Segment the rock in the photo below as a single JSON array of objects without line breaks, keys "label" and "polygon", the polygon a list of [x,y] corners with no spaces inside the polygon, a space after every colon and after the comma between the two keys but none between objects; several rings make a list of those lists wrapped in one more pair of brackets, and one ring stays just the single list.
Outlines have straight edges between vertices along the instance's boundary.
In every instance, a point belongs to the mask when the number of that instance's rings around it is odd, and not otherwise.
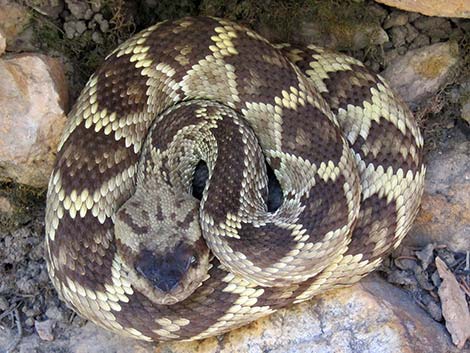
[{"label": "rock", "polygon": [[43,15],[50,17],[54,19],[57,19],[64,8],[64,0],[26,0],[27,5],[31,7],[35,10]]},{"label": "rock", "polygon": [[91,8],[94,13],[98,13],[101,9],[103,5],[102,0],[92,0],[90,4],[91,6]]},{"label": "rock", "polygon": [[149,353],[226,353],[239,352],[256,353],[260,352],[285,353],[315,352],[319,353],[334,352],[357,353],[374,352],[378,353],[393,352],[430,352],[428,347],[433,347],[433,352],[456,352],[444,327],[436,322],[414,303],[413,299],[405,292],[387,283],[377,276],[371,276],[352,287],[328,293],[310,301],[281,310],[274,314],[222,336],[194,342],[182,342],[151,344],[137,341],[107,332],[88,322],[84,327],[72,329],[65,341],[57,336],[54,342],[44,342],[34,336],[24,337],[19,346],[20,351],[32,347],[40,347],[41,351],[55,351],[59,346],[64,351],[75,353],[124,353],[128,352]]},{"label": "rock", "polygon": [[65,322],[67,321],[63,310],[60,309],[56,306],[50,306],[46,311],[46,313],[45,313],[48,319],[49,319],[56,322]]},{"label": "rock", "polygon": [[103,44],[104,42],[104,40],[102,34],[99,32],[93,32],[92,37],[92,39],[95,43],[99,44]]},{"label": "rock", "polygon": [[77,0],[65,0],[66,3],[68,8],[73,16],[77,19],[84,19],[89,16],[90,10],[91,12],[91,16],[89,17],[90,19],[93,13],[90,8],[87,1]]},{"label": "rock", "polygon": [[12,2],[8,0],[0,0],[0,29],[3,33],[6,40],[6,44],[8,47],[23,30],[24,30],[30,19],[30,15],[25,7],[15,2]]},{"label": "rock", "polygon": [[68,104],[68,94],[62,65],[58,60],[35,54],[16,55],[0,62],[0,115],[2,119],[0,133],[0,179],[12,179],[17,182],[33,186],[46,187],[55,157],[56,148],[66,120],[64,112]]},{"label": "rock", "polygon": [[406,102],[411,103],[416,103],[435,94],[435,93],[449,78],[453,73],[459,61],[459,53],[458,44],[447,42],[445,43],[440,43],[409,51],[404,56],[399,57],[389,64],[388,68],[381,73]]},{"label": "rock", "polygon": [[358,50],[375,45],[380,45],[386,43],[389,39],[387,34],[383,28],[377,23],[346,22],[341,22],[341,18],[336,21],[327,22],[317,21],[305,21],[301,24],[301,28],[299,36],[302,43],[314,43],[328,48],[339,49]]},{"label": "rock", "polygon": [[403,26],[398,26],[400,27],[394,27],[390,29],[391,40],[395,48],[402,46],[406,43],[406,38],[408,33],[407,28]]},{"label": "rock", "polygon": [[14,210],[14,208],[9,199],[3,196],[0,196],[0,215],[3,214],[7,216],[11,216]]},{"label": "rock", "polygon": [[427,156],[427,170],[425,188],[420,212],[410,233],[405,239],[405,244],[413,246],[424,246],[431,242],[447,245],[452,251],[463,252],[469,251],[470,222],[470,140],[463,132],[454,127],[454,132],[448,140]]},{"label": "rock", "polygon": [[81,35],[86,31],[87,27],[85,21],[68,21],[64,23],[64,29],[66,33],[67,38],[72,39]]},{"label": "rock", "polygon": [[408,22],[408,16],[405,12],[399,11],[392,11],[385,20],[383,27],[384,29],[388,29],[392,27],[403,26],[407,24]]},{"label": "rock", "polygon": [[35,321],[34,326],[35,324],[35,329],[41,339],[45,341],[53,341],[54,339],[53,329],[55,325],[55,321],[51,320],[46,320],[44,321]]},{"label": "rock", "polygon": [[369,3],[366,8],[367,13],[371,14],[371,15],[379,20],[379,23],[383,23],[384,21],[387,17],[389,13],[384,7],[379,5],[375,3]]},{"label": "rock", "polygon": [[470,2],[467,0],[448,0],[444,1],[440,0],[376,0],[377,2],[411,12],[417,12],[429,16],[452,17],[457,17],[470,18]]},{"label": "rock", "polygon": [[415,254],[417,258],[421,260],[421,262],[423,270],[426,270],[427,268],[433,260],[434,258],[433,253],[435,246],[434,244],[430,243],[425,246],[422,250],[416,252]]},{"label": "rock", "polygon": [[408,23],[408,24],[405,25],[406,31],[407,29],[407,34],[405,39],[407,43],[410,43],[416,39],[419,34],[415,27]]},{"label": "rock", "polygon": [[449,38],[451,33],[452,33],[452,29],[450,21],[446,19],[437,17],[421,17],[416,20],[413,24],[416,28],[425,33],[432,38],[442,40],[440,39],[445,39]]},{"label": "rock", "polygon": [[424,34],[418,34],[418,35],[413,41],[410,45],[409,48],[412,49],[420,48],[426,46],[430,44],[430,40],[429,37]]},{"label": "rock", "polygon": [[5,52],[6,48],[6,38],[1,29],[0,30],[0,56]]},{"label": "rock", "polygon": [[469,125],[470,127],[470,83],[466,82],[468,83],[463,84],[462,87],[462,91],[460,99],[461,111],[461,119],[465,121],[468,127]]}]

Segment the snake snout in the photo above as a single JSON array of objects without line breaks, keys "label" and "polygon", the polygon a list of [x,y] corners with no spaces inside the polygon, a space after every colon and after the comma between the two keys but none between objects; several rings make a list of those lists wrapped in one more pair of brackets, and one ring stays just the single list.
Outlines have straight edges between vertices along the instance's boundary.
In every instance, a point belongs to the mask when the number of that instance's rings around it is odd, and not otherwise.
[{"label": "snake snout", "polygon": [[135,267],[136,271],[152,283],[153,286],[166,293],[172,292],[174,290],[182,283],[184,278],[191,266],[195,263],[196,259],[195,255],[177,248],[175,251],[158,257],[149,250],[143,250],[136,262]]}]

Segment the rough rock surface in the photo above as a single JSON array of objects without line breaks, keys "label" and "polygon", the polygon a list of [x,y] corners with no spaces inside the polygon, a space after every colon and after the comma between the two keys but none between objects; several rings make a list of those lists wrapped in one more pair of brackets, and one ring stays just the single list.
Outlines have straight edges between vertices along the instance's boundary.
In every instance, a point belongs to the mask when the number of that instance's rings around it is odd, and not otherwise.
[{"label": "rough rock surface", "polygon": [[430,153],[427,157],[427,171],[425,189],[420,212],[410,233],[405,240],[405,244],[422,246],[431,242],[447,245],[452,251],[464,252],[469,250],[470,224],[470,138],[458,129],[454,129],[453,133],[449,136],[446,143]]},{"label": "rough rock surface", "polygon": [[26,8],[15,2],[8,0],[0,0],[0,30],[2,30],[6,39],[7,44],[11,43],[17,35],[21,33],[29,21],[30,16],[26,9]]},{"label": "rough rock surface", "polygon": [[5,35],[4,35],[2,30],[0,28],[0,55],[1,55],[5,52],[6,48],[6,40]]},{"label": "rough rock surface", "polygon": [[58,61],[42,55],[31,55],[20,55],[0,61],[0,113],[2,130],[0,128],[0,179],[11,179],[17,182],[34,186],[46,186],[54,159],[56,147],[66,119],[64,112],[68,103],[68,96],[62,64]]},{"label": "rough rock surface", "polygon": [[458,46],[454,43],[447,42],[443,43],[439,43],[410,51],[404,55],[397,58],[381,73],[407,103],[417,103],[422,100],[430,97],[436,93],[455,71],[454,70],[459,62],[459,53]]},{"label": "rough rock surface", "polygon": [[390,39],[384,29],[376,23],[370,23],[354,22],[350,23],[338,21],[316,21],[311,19],[302,23],[299,38],[301,42],[306,44],[312,43],[329,48],[340,49],[357,50],[369,47],[375,45],[382,45]]},{"label": "rough rock surface", "polygon": [[[353,287],[329,293],[307,302],[279,312],[257,321],[246,327],[231,332],[223,336],[196,342],[180,343],[163,343],[156,346],[120,337],[98,328],[90,323],[73,331],[66,345],[60,336],[53,342],[43,342],[43,347],[49,351],[54,351],[60,347],[68,352],[79,353],[122,353],[127,352],[154,353],[214,353],[245,352],[249,353],[268,352],[276,353],[339,352],[349,353],[370,352],[380,353],[391,352],[455,352],[449,338],[444,332],[444,328],[433,320],[413,302],[407,294],[376,276],[372,276]],[[30,336],[23,340],[19,347],[19,352],[30,352],[38,343],[38,336]]]},{"label": "rough rock surface", "polygon": [[467,0],[448,0],[444,1],[440,0],[375,0],[378,2],[390,6],[402,9],[407,11],[418,12],[428,16],[458,17],[470,18],[470,2]]}]

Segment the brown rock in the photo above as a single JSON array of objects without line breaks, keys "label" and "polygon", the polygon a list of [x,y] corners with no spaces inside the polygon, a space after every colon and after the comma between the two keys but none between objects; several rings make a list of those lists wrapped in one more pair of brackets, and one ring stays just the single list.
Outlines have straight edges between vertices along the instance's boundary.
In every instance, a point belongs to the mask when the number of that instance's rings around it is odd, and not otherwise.
[{"label": "brown rock", "polygon": [[[326,294],[302,304],[290,307],[225,335],[200,341],[150,344],[115,335],[101,329],[90,323],[70,333],[68,341],[62,343],[59,337],[53,342],[34,342],[45,351],[53,351],[55,346],[60,346],[67,351],[78,353],[123,353],[127,352],[154,353],[228,353],[242,352],[253,353],[263,352],[284,353],[330,352],[361,353],[365,352],[388,353],[431,352],[428,348],[433,347],[433,352],[455,352],[448,334],[442,325],[434,321],[421,309],[417,306],[408,294],[374,275],[351,287]],[[33,346],[30,338],[22,339],[20,349]]]},{"label": "brown rock", "polygon": [[12,179],[17,182],[34,186],[41,187],[46,185],[54,162],[56,148],[66,119],[64,111],[68,103],[68,96],[62,64],[57,60],[41,55],[20,55],[0,61],[0,116],[1,120],[0,139],[0,179]]},{"label": "brown rock", "polygon": [[470,140],[462,133],[456,130],[455,134],[444,144],[437,149],[429,153],[427,157],[427,170],[425,188],[420,211],[410,234],[405,239],[405,243],[414,246],[423,246],[431,242],[447,245],[453,251],[465,252],[469,250],[470,223]]},{"label": "brown rock", "polygon": [[311,20],[302,22],[298,40],[302,43],[314,43],[328,48],[337,49],[342,49],[357,50],[369,47],[375,45],[380,45],[389,41],[389,37],[383,28],[377,23],[373,22],[369,23],[345,21],[340,17],[333,21],[321,21]]},{"label": "brown rock", "polygon": [[15,38],[22,32],[29,21],[30,16],[26,8],[15,2],[8,0],[0,0],[0,30],[3,31],[4,37],[5,35],[7,45],[14,41]]},{"label": "brown rock", "polygon": [[5,52],[6,48],[6,38],[1,29],[0,30],[0,56]]},{"label": "brown rock", "polygon": [[0,214],[4,214],[10,217],[14,210],[14,208],[8,198],[4,197],[5,196],[0,196]]},{"label": "brown rock", "polygon": [[390,84],[400,95],[408,103],[417,103],[422,100],[433,96],[448,80],[455,73],[455,69],[459,61],[459,51],[457,43],[448,42],[435,44],[410,51],[392,61],[387,68],[382,74]]},{"label": "brown rock", "polygon": [[470,1],[466,0],[447,0],[445,1],[441,0],[376,0],[377,2],[411,12],[417,12],[429,16],[452,17],[457,17],[470,18]]}]

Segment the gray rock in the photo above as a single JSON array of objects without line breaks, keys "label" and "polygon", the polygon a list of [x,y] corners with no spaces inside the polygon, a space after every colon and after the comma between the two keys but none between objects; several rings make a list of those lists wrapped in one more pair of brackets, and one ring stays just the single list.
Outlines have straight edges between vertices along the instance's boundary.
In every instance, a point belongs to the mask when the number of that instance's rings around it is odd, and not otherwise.
[{"label": "gray rock", "polygon": [[467,83],[462,84],[461,91],[460,99],[461,113],[461,119],[465,121],[468,126],[470,126],[470,82],[465,82]]},{"label": "gray rock", "polygon": [[96,13],[100,11],[103,5],[102,0],[91,0],[90,4],[91,6],[92,11]]},{"label": "gray rock", "polygon": [[55,322],[52,320],[46,320],[44,321],[35,321],[34,326],[35,324],[35,329],[41,339],[45,341],[53,341],[54,339],[53,328],[54,330]]},{"label": "gray rock", "polygon": [[[430,242],[447,245],[452,251],[463,252],[470,250],[469,244],[470,230],[470,139],[454,127],[454,133],[435,150],[431,151],[427,157],[427,170],[425,188],[420,212],[414,225],[404,242],[406,245],[417,246],[424,246]],[[448,258],[443,254],[438,255],[450,263],[456,259]]]},{"label": "gray rock", "polygon": [[418,35],[409,46],[410,49],[415,49],[420,48],[426,46],[430,44],[430,40],[429,37],[424,34],[418,34]]},{"label": "gray rock", "polygon": [[73,21],[68,21],[66,22],[65,22],[63,27],[67,38],[69,39],[73,39],[75,36],[76,32],[75,23],[77,22]]},{"label": "gray rock", "polygon": [[47,317],[48,318],[57,322],[66,321],[66,318],[63,311],[56,306],[50,306],[46,311],[46,313],[45,313]]},{"label": "gray rock", "polygon": [[9,308],[9,304],[7,300],[2,296],[0,296],[0,311],[4,312]]},{"label": "gray rock", "polygon": [[87,27],[85,22],[83,21],[77,21],[75,25],[75,29],[78,35],[80,35],[84,33],[86,31]]},{"label": "gray rock", "polygon": [[85,19],[88,10],[91,10],[89,6],[87,1],[77,0],[65,0],[66,3],[68,8],[73,16],[77,19]]},{"label": "gray rock", "polygon": [[452,29],[450,21],[444,18],[438,17],[428,17],[422,16],[412,23],[416,28],[425,33],[432,38],[439,39],[447,39],[451,35]]},{"label": "gray rock", "polygon": [[93,32],[92,35],[92,39],[95,43],[100,44],[102,44],[104,41],[102,34],[99,32]]},{"label": "gray rock", "polygon": [[384,22],[383,27],[384,29],[388,29],[392,27],[405,26],[408,22],[408,15],[406,12],[398,11],[392,11],[387,17]]},{"label": "gray rock", "polygon": [[105,19],[104,19],[102,14],[96,14],[93,18],[98,24],[100,28],[101,32],[106,33],[109,29],[109,22]]},{"label": "gray rock", "polygon": [[408,33],[406,27],[402,26],[398,27],[395,27],[391,28],[390,33],[391,40],[395,48],[398,48],[402,46],[406,43],[406,38]]},{"label": "gray rock", "polygon": [[426,245],[425,248],[415,253],[418,258],[421,261],[422,267],[425,271],[429,265],[434,259],[433,253],[435,246],[435,245],[431,243]]},{"label": "gray rock", "polygon": [[416,103],[433,95],[441,88],[454,73],[459,61],[459,50],[457,44],[453,43],[440,43],[409,51],[405,55],[394,60],[382,74],[388,81],[392,87],[396,89],[406,102],[411,103]]},{"label": "gray rock", "polygon": [[34,9],[43,15],[50,17],[54,19],[57,19],[64,8],[64,0],[25,0],[26,4]]},{"label": "gray rock", "polygon": [[419,34],[415,27],[408,23],[408,24],[405,25],[407,32],[406,38],[405,39],[407,43],[410,43],[416,39]]},{"label": "gray rock", "polygon": [[389,13],[385,8],[376,3],[371,3],[367,6],[367,10],[366,11],[373,16],[373,17],[378,18],[380,23],[383,23],[384,21],[387,17]]},{"label": "gray rock", "polygon": [[302,43],[315,43],[325,47],[337,49],[360,50],[375,45],[381,45],[389,41],[388,35],[383,28],[376,23],[359,23],[350,22],[346,23],[338,22],[332,22],[327,24],[314,21],[306,21],[302,22],[299,36]]}]

